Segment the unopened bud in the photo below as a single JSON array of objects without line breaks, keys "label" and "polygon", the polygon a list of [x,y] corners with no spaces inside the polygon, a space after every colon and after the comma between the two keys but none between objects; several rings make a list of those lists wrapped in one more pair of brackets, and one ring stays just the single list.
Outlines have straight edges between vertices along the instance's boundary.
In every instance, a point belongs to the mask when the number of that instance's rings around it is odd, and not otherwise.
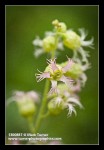
[{"label": "unopened bud", "polygon": [[59,22],[57,19],[53,21],[52,24],[54,25],[57,32],[66,32],[67,28],[65,23],[63,22]]}]

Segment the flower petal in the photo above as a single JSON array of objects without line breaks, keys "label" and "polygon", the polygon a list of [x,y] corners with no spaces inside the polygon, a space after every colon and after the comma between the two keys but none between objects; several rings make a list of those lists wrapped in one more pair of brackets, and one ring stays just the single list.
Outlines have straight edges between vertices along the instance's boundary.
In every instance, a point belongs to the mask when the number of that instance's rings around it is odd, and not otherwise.
[{"label": "flower petal", "polygon": [[61,97],[57,97],[55,100],[55,104],[59,106],[62,101],[63,101]]},{"label": "flower petal", "polygon": [[66,77],[63,75],[60,79],[60,81],[64,82],[68,87],[72,86],[73,80],[68,77]]},{"label": "flower petal", "polygon": [[34,91],[30,91],[26,93],[26,96],[33,100],[33,101],[38,103],[39,101],[39,96],[37,92]]},{"label": "flower petal", "polygon": [[71,104],[67,104],[68,112],[67,116],[70,117],[72,113],[73,111],[76,117],[77,113],[73,105]]},{"label": "flower petal", "polygon": [[84,28],[80,28],[79,31],[81,35],[81,40],[84,40],[88,34],[87,30],[86,32]]},{"label": "flower petal", "polygon": [[38,82],[39,82],[46,78],[50,78],[50,73],[48,72],[43,72],[43,73],[38,70],[40,73],[39,74],[35,74],[37,81]]},{"label": "flower petal", "polygon": [[77,80],[75,85],[72,86],[71,89],[73,92],[77,92],[81,91],[81,84],[79,80]]},{"label": "flower petal", "polygon": [[53,71],[53,72],[59,69],[58,68],[56,65],[56,58],[53,59],[48,60],[47,58],[47,62],[50,66]]},{"label": "flower petal", "polygon": [[81,55],[82,57],[82,61],[88,63],[88,61],[87,57],[89,57],[89,53],[88,55],[89,52],[85,51],[81,46],[78,50],[78,51]]},{"label": "flower petal", "polygon": [[67,101],[67,102],[76,104],[77,105],[81,108],[83,108],[83,107],[79,100],[73,97],[70,97]]},{"label": "flower petal", "polygon": [[51,88],[49,92],[49,94],[58,93],[57,88],[57,81],[52,80],[51,83]]},{"label": "flower petal", "polygon": [[84,87],[87,80],[87,77],[85,73],[84,72],[81,76],[81,82],[83,87]]},{"label": "flower petal", "polygon": [[56,34],[50,31],[46,31],[45,34],[45,36],[52,36]]},{"label": "flower petal", "polygon": [[39,39],[41,38],[37,36],[35,40],[31,43],[33,43],[33,45],[37,46],[42,47],[43,43],[41,39]]},{"label": "flower petal", "polygon": [[36,50],[35,48],[34,55],[37,59],[41,54],[45,53],[44,52],[42,48],[37,48]]},{"label": "flower petal", "polygon": [[93,42],[94,40],[93,36],[89,41],[83,41],[82,40],[81,45],[86,47],[87,46],[93,49],[94,49],[93,44],[94,46]]},{"label": "flower petal", "polygon": [[66,66],[63,67],[62,70],[65,74],[70,68],[73,64],[73,61],[72,60],[68,58],[68,64],[67,62]]}]

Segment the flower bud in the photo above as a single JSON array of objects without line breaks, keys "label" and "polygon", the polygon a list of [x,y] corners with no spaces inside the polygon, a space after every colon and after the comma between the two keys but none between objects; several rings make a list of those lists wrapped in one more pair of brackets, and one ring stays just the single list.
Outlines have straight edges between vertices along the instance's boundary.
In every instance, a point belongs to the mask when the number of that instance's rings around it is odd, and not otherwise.
[{"label": "flower bud", "polygon": [[46,53],[47,52],[54,51],[56,49],[56,45],[55,38],[54,36],[49,36],[43,39],[43,47]]},{"label": "flower bud", "polygon": [[48,104],[48,109],[50,113],[50,114],[55,115],[57,115],[61,113],[62,109],[62,105],[60,104],[61,105],[56,105],[55,102],[54,98],[53,100],[51,100]]},{"label": "flower bud", "polygon": [[67,28],[65,23],[64,22],[60,22],[57,20],[55,20],[51,23],[54,25],[57,32],[66,32]]},{"label": "flower bud", "polygon": [[28,117],[33,115],[36,111],[36,107],[33,101],[34,100],[23,98],[25,99],[23,99],[16,101],[18,105],[20,114],[24,117]]},{"label": "flower bud", "polygon": [[69,31],[65,34],[64,42],[63,40],[65,46],[73,50],[75,50],[81,47],[81,43],[80,36],[75,33],[75,32],[71,30]]}]

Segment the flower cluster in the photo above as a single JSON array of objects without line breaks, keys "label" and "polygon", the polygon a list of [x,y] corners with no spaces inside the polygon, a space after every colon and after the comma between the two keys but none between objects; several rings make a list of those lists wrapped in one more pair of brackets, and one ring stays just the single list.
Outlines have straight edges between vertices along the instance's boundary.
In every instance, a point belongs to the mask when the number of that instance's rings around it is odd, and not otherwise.
[{"label": "flower cluster", "polygon": [[[50,54],[51,58],[52,59],[47,59],[47,65],[43,72],[42,73],[39,69],[38,71],[39,72],[35,74],[37,82],[39,82],[45,79],[48,81],[45,83],[51,83],[51,86],[49,90],[48,86],[46,86],[50,84],[46,84],[40,109],[36,119],[35,126],[34,125],[34,121],[33,117],[36,112],[37,107],[36,105],[39,101],[39,95],[36,91],[31,91],[27,92],[19,91],[14,92],[12,97],[12,101],[16,101],[20,114],[28,120],[30,128],[31,133],[37,132],[41,123],[42,119],[43,118],[47,117],[49,115],[58,115],[66,109],[68,110],[68,114],[67,115],[68,117],[72,115],[72,113],[77,114],[75,107],[78,106],[81,108],[84,108],[80,101],[80,96],[79,98],[78,94],[82,89],[85,85],[87,78],[85,71],[90,68],[90,64],[88,58],[90,56],[88,52],[83,49],[86,47],[93,48],[93,41],[94,41],[93,37],[89,40],[87,41],[85,40],[88,33],[83,29],[79,29],[79,34],[77,34],[74,30],[70,29],[67,29],[67,25],[63,22],[59,22],[57,19],[51,22],[54,27],[53,31],[51,31],[45,32],[45,35],[43,39],[37,36],[35,40],[33,42],[34,47],[35,45],[35,50],[34,54],[36,58],[37,57],[42,54],[45,53]],[[57,63],[56,58],[57,50],[63,50],[66,48],[73,51],[73,57],[67,57],[67,61],[61,63]],[[61,142],[59,141],[46,142],[42,141],[41,142],[35,141],[36,142],[32,141],[28,143],[39,144],[46,143],[51,145],[54,144],[61,144]],[[47,112],[45,109],[47,104]],[[18,140],[17,143],[18,145]]]},{"label": "flower cluster", "polygon": [[[56,63],[56,58],[51,59],[47,59],[48,64],[44,71],[42,72],[38,70],[39,73],[36,74],[36,78],[38,83],[44,79],[48,79],[51,83],[51,87],[48,94],[48,97],[52,97],[51,98],[48,104],[48,109],[50,113],[55,115],[60,113],[60,112],[66,108],[68,108],[68,115],[69,117],[72,113],[73,111],[76,115],[76,112],[74,106],[78,105],[80,108],[84,108],[83,107],[79,100],[78,94],[79,90],[80,92],[83,86],[84,87],[87,80],[87,75],[86,77],[85,71],[90,68],[90,64],[88,60],[89,55],[88,52],[83,49],[83,47],[88,47],[93,48],[93,38],[90,39],[92,40],[86,41],[85,39],[87,35],[87,32],[83,29],[79,29],[79,31],[80,35],[75,32],[71,29],[67,29],[67,25],[63,22],[59,22],[57,19],[52,22],[54,28],[53,32],[49,32],[51,31],[45,33],[45,37],[42,41],[38,36],[32,43],[40,49],[35,49],[35,53],[36,55],[41,53],[46,52],[51,54],[54,50],[55,53],[57,49],[62,50],[66,47],[73,51],[73,57],[68,59],[66,62],[62,62],[61,64]],[[60,83],[60,82],[60,81],[64,83]],[[60,89],[61,86],[61,91]]]},{"label": "flower cluster", "polygon": [[[48,65],[45,70],[44,72],[39,71],[39,72],[40,73],[36,74],[37,82],[39,82],[46,78],[46,79],[50,80],[51,84],[51,88],[48,95],[50,96],[48,97],[52,97],[52,98],[48,104],[48,109],[50,110],[51,114],[55,114],[55,115],[60,113],[63,109],[68,108],[68,115],[71,115],[73,111],[76,115],[76,112],[74,108],[75,105],[79,105],[81,109],[82,107],[82,106],[80,102],[78,97],[75,93],[81,90],[81,86],[82,88],[84,86],[87,79],[86,75],[85,75],[84,71],[88,69],[89,68],[85,65],[81,65],[81,63],[77,63],[73,61],[69,58],[68,59],[66,62],[59,64],[56,63],[56,59],[47,60]],[[59,81],[64,82],[63,83],[63,84],[61,83]],[[57,83],[59,82],[59,84]]]},{"label": "flower cluster", "polygon": [[51,99],[48,104],[48,108],[50,112],[52,115],[56,115],[60,114],[63,110],[67,108],[68,110],[68,115],[67,115],[68,117],[71,116],[71,115],[73,111],[75,115],[77,114],[75,108],[73,107],[78,106],[81,108],[83,108],[83,107],[79,99],[79,98],[75,92],[75,90],[74,89],[70,89],[64,84],[62,83],[58,85],[58,94],[57,96],[53,95],[52,95],[47,98]]},{"label": "flower cluster", "polygon": [[78,55],[78,52],[82,57],[82,62],[88,63],[88,61],[87,57],[89,57],[89,53],[83,49],[85,47],[94,48],[93,45],[94,38],[92,37],[90,40],[86,41],[85,39],[88,33],[86,32],[84,28],[81,28],[77,31],[79,31],[80,35],[76,33],[76,32],[71,29],[67,29],[67,27],[65,23],[63,22],[59,22],[57,19],[52,22],[53,26],[54,24],[54,28],[53,32],[49,31],[45,33],[45,35],[44,39],[39,39],[41,38],[37,36],[35,40],[34,39],[33,44],[35,47],[34,55],[37,57],[43,53],[45,52],[50,53],[53,51],[57,50],[56,49],[60,50],[64,50],[64,46],[65,46],[71,50],[73,51],[73,60],[77,59]]}]

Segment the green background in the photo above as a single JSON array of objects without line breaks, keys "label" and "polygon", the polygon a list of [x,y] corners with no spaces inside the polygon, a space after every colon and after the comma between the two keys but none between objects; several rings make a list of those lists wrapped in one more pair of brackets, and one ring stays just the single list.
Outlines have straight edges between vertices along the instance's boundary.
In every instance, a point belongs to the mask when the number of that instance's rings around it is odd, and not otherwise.
[{"label": "green background", "polygon": [[[47,55],[45,54],[41,56],[37,59],[33,56],[34,48],[32,42],[38,34],[42,39],[44,36],[44,32],[52,30],[53,28],[52,23],[51,25],[52,20],[57,19],[66,23],[68,27],[74,29],[76,32],[78,28],[83,27],[88,30],[89,34],[87,39],[90,39],[93,35],[94,39],[94,45],[95,49],[91,49],[87,48],[90,52],[91,57],[89,59],[93,67],[87,71],[88,80],[85,86],[80,94],[80,99],[85,109],[81,110],[77,107],[77,118],[73,115],[69,118],[67,118],[67,110],[60,115],[56,117],[50,117],[44,120],[42,125],[38,133],[48,133],[50,137],[62,137],[64,144],[98,144],[98,83],[98,6],[6,6],[6,95],[7,99],[12,95],[13,90],[20,90],[24,91],[33,90],[43,93],[45,80],[37,84],[35,77],[35,73],[37,72],[37,68],[42,71],[43,71],[46,66],[46,59]],[[11,103],[6,109],[6,134],[11,133],[29,132],[27,121],[19,115],[17,106],[15,103]],[[58,63],[62,62],[67,60],[66,55],[72,56],[72,52],[68,49],[65,48],[65,51],[61,52],[57,60]]]}]

